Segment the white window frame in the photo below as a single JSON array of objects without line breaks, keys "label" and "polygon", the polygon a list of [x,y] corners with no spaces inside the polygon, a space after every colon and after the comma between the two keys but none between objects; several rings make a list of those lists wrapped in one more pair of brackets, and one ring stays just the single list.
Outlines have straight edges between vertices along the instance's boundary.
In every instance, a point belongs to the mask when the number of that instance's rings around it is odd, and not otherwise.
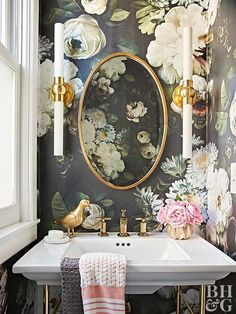
[{"label": "white window frame", "polygon": [[[19,61],[20,65],[20,96],[21,100],[20,111],[20,139],[19,143],[20,147],[19,166],[20,166],[19,203],[19,208],[20,214],[19,221],[6,227],[0,229],[0,264],[8,259],[37,238],[37,224],[39,221],[37,218],[37,130],[37,110],[38,70],[38,32],[39,10],[39,0],[21,0],[20,7],[15,7],[13,12],[15,17],[17,17],[17,25],[13,25],[12,33],[16,27],[20,27],[21,31],[21,35],[19,39],[21,48],[15,56]],[[5,38],[8,38],[7,43],[9,48],[9,39],[11,34],[7,33]],[[5,0],[7,4],[12,1]]]}]

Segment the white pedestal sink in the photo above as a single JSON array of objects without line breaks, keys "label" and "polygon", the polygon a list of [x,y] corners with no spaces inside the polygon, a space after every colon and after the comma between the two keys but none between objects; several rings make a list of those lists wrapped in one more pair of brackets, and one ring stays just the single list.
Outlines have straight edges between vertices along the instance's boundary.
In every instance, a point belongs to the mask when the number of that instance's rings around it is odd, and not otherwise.
[{"label": "white pedestal sink", "polygon": [[216,283],[215,281],[225,277],[231,272],[236,272],[236,262],[212,245],[197,235],[193,235],[189,240],[173,240],[165,233],[155,233],[145,238],[141,238],[133,234],[129,237],[125,238],[121,238],[114,234],[110,234],[110,236],[105,238],[100,238],[94,233],[82,233],[77,238],[73,238],[69,243],[57,245],[48,244],[42,240],[21,258],[13,267],[13,273],[21,273],[27,278],[36,281],[38,285],[60,285],[60,261],[64,256],[73,257],[80,257],[83,253],[90,252],[113,252],[124,254],[127,258],[127,285],[126,289],[127,293],[139,294],[152,293],[160,286],[191,285],[203,285]]}]

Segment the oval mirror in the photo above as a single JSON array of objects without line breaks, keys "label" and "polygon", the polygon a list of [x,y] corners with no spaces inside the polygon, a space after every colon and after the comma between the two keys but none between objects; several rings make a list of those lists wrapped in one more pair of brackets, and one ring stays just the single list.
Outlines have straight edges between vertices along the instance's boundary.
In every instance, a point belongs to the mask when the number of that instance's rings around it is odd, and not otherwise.
[{"label": "oval mirror", "polygon": [[167,114],[166,103],[162,87],[156,75],[150,66],[142,59],[134,55],[127,53],[113,53],[101,61],[93,70],[86,81],[80,102],[78,121],[80,142],[84,156],[89,167],[98,179],[108,186],[112,188],[123,190],[137,186],[150,176],[158,164],[164,148],[167,131]]}]

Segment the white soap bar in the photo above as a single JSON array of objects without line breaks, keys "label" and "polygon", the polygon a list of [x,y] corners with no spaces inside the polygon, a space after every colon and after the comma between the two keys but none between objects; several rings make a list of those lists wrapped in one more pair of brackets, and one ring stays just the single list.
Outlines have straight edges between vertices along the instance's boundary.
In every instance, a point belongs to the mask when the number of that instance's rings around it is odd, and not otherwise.
[{"label": "white soap bar", "polygon": [[48,237],[51,239],[61,239],[65,236],[64,235],[63,231],[57,230],[49,230],[48,233]]}]

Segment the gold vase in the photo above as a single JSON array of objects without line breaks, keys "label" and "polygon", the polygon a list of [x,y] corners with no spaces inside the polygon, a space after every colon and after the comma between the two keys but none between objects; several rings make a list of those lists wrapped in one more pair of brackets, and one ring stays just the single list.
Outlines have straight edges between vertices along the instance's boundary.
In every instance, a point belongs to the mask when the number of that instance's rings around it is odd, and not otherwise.
[{"label": "gold vase", "polygon": [[168,224],[167,227],[167,231],[171,237],[172,238],[177,240],[181,240],[190,238],[193,232],[193,226],[189,224],[185,224],[187,225],[183,227],[172,227],[172,226]]}]

